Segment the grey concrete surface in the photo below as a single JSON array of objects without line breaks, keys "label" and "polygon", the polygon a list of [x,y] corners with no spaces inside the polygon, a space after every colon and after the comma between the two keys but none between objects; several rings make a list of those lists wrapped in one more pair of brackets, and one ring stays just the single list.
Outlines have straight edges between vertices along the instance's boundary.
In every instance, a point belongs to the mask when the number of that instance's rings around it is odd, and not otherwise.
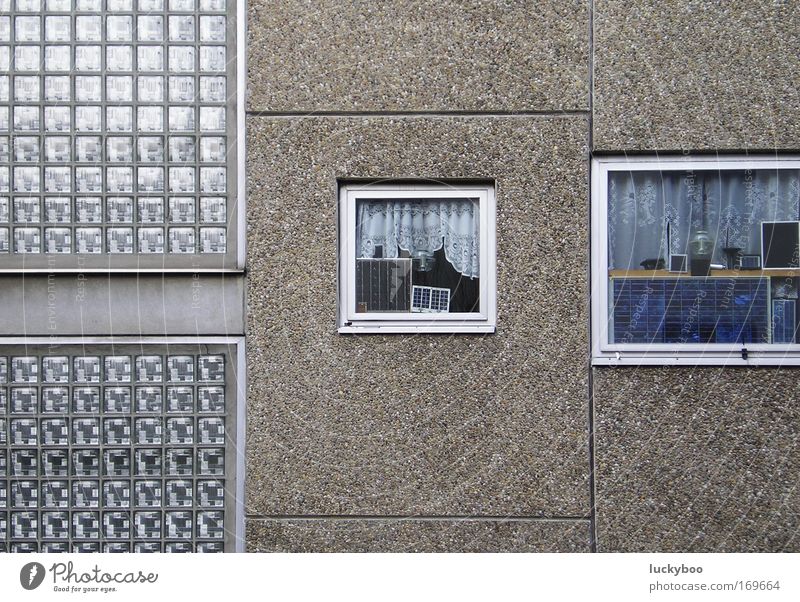
[{"label": "grey concrete surface", "polygon": [[320,0],[312,3],[295,0],[254,0],[249,3],[249,68],[248,109],[263,111],[498,111],[588,109],[589,3],[584,0],[549,0],[533,3],[514,0],[506,2],[437,0],[380,2]]},{"label": "grey concrete surface", "polygon": [[596,368],[594,380],[598,547],[600,551],[652,552],[800,552],[800,480],[800,410],[797,403],[799,369],[683,368]]},{"label": "grey concrete surface", "polygon": [[117,336],[178,335],[240,335],[244,333],[243,297],[244,293],[244,276],[235,274],[141,274],[86,274],[30,275],[0,274],[0,331],[5,336],[54,336],[77,335]]},{"label": "grey concrete surface", "polygon": [[[588,515],[587,272],[587,121],[584,117],[442,118],[249,118],[248,209],[248,366],[247,513],[261,515],[386,514],[584,517]],[[493,178],[497,184],[498,326],[496,335],[352,336],[337,334],[337,178]]]},{"label": "grey concrete surface", "polygon": [[799,33],[800,3],[765,0],[741,0],[722,2],[671,0],[596,0],[594,4],[594,145],[597,150],[640,151],[695,149],[706,150],[752,150],[797,149],[800,145],[800,38]]},{"label": "grey concrete surface", "polygon": [[472,520],[468,519],[450,520],[388,519],[370,520],[356,519],[334,519],[292,520],[252,519],[247,521],[248,551],[255,552],[527,552],[589,552],[589,521],[554,521]]}]

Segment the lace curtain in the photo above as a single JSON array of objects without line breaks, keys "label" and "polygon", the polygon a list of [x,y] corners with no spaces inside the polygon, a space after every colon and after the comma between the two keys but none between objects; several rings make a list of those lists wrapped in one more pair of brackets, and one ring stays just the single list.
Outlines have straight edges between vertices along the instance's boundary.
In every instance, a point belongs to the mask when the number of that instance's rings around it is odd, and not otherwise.
[{"label": "lace curtain", "polygon": [[400,249],[412,254],[416,251],[427,251],[432,253],[444,247],[445,257],[455,270],[470,278],[479,277],[479,238],[480,222],[478,201],[470,199],[413,201],[394,200],[359,201],[357,208],[357,256],[363,258],[374,258],[376,246],[383,246],[383,257],[397,258]]},{"label": "lace curtain", "polygon": [[[737,247],[745,254],[760,254],[761,221],[792,221],[800,219],[800,170],[759,170],[755,171],[697,172],[613,172],[609,178],[608,232],[609,236],[609,268],[637,269],[644,259],[667,258],[666,219],[670,224],[670,253],[689,253],[688,242],[696,230],[705,229],[715,242],[713,262],[725,263],[724,246]],[[702,199],[704,185],[706,195],[705,210]]]}]

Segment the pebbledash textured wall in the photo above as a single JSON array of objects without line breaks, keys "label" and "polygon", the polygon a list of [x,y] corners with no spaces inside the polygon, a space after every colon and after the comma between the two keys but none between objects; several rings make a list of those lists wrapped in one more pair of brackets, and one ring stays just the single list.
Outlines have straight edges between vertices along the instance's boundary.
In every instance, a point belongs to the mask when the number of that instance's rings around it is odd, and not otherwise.
[{"label": "pebbledash textured wall", "polygon": [[[797,148],[797,41],[800,28],[795,8],[765,0],[714,7],[705,2],[563,2],[360,2],[252,0],[249,4],[247,333],[248,337],[247,542],[250,551],[456,551],[797,550],[800,415],[794,402],[797,371],[665,368],[589,369],[589,141],[596,152]],[[494,181],[497,189],[498,330],[490,336],[347,336],[336,334],[338,182],[372,177]],[[594,419],[594,454],[590,448],[590,419]]]}]

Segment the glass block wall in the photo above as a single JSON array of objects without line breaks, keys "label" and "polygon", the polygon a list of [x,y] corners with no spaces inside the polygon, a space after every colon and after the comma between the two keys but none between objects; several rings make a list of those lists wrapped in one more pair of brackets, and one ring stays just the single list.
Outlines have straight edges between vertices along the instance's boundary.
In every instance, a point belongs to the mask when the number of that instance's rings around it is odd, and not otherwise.
[{"label": "glass block wall", "polygon": [[233,367],[236,357],[227,347],[139,345],[41,347],[0,345],[0,551],[23,552],[219,552],[233,549],[235,534],[235,443],[237,412]]},{"label": "glass block wall", "polygon": [[177,267],[232,267],[238,235],[228,224],[236,224],[236,25],[234,0],[0,0],[0,268]]}]

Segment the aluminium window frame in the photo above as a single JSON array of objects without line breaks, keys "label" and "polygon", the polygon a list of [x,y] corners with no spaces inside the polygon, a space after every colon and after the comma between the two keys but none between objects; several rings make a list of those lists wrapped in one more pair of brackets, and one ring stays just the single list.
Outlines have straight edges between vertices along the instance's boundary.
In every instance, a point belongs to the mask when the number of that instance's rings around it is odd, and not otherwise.
[{"label": "aluminium window frame", "polygon": [[[338,333],[343,334],[463,333],[480,334],[494,333],[496,329],[496,200],[494,183],[479,184],[439,183],[398,183],[394,184],[350,183],[341,184],[339,192],[338,303]],[[479,312],[442,313],[359,313],[355,311],[356,227],[356,201],[364,199],[431,199],[456,197],[477,198],[479,203],[480,221],[480,283]]]},{"label": "aluminium window frame", "polygon": [[609,343],[610,310],[608,264],[608,176],[611,171],[720,171],[729,170],[800,169],[800,156],[700,155],[687,155],[604,156],[592,158],[591,167],[591,318],[592,364],[596,366],[649,365],[659,366],[668,365],[785,366],[800,365],[800,343],[789,344],[755,343],[746,345],[722,343],[687,343],[677,344]]}]

